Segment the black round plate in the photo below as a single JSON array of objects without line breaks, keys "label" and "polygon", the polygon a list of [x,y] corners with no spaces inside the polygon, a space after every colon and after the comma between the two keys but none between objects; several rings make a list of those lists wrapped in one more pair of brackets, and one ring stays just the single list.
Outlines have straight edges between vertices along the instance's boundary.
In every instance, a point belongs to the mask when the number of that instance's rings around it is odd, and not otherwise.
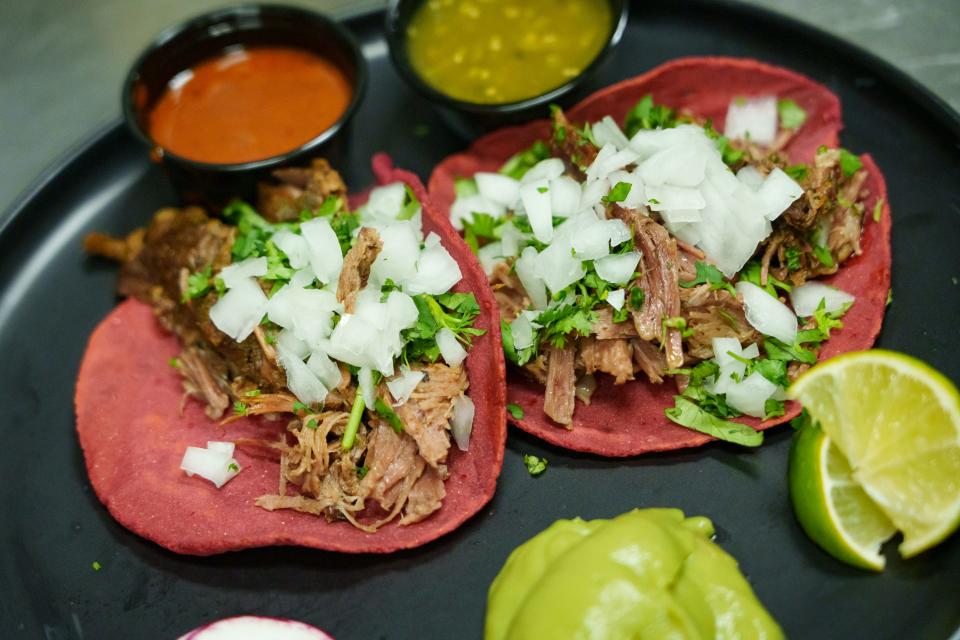
[{"label": "black round plate", "polygon": [[[694,450],[620,461],[570,454],[512,431],[498,493],[488,508],[453,534],[417,550],[380,557],[347,556],[294,548],[260,549],[207,558],[177,556],[135,536],[114,523],[90,490],[75,434],[72,398],[77,367],[89,333],[114,305],[115,269],[82,255],[81,237],[92,229],[121,233],[146,222],[154,210],[173,202],[173,193],[141,147],[117,124],[101,132],[47,174],[5,218],[0,241],[0,347],[5,418],[0,423],[0,507],[3,548],[0,563],[0,637],[33,638],[173,637],[210,619],[242,613],[292,617],[318,624],[340,638],[480,638],[487,587],[512,549],[559,517],[610,517],[635,507],[671,506],[714,519],[720,544],[737,558],[759,597],[792,638],[947,638],[960,625],[960,535],[907,563],[890,550],[888,569],[881,575],[866,574],[832,560],[808,540],[792,517],[785,476],[790,428],[775,429],[758,452],[715,444]],[[827,84],[843,98],[846,147],[873,153],[888,179],[894,218],[893,302],[879,344],[918,356],[960,381],[960,249],[960,128],[956,115],[904,76],[865,53],[797,23],[733,3],[660,1],[636,2],[627,36],[595,83],[598,88],[684,54],[747,55],[793,68]],[[356,122],[353,151],[345,172],[351,184],[360,188],[372,180],[367,164],[373,151],[388,150],[399,164],[425,176],[439,159],[463,146],[391,70],[381,32],[381,14],[354,18],[348,23],[362,41],[372,69],[371,90]],[[522,462],[524,452],[547,457],[551,466],[542,477],[531,479]]]}]

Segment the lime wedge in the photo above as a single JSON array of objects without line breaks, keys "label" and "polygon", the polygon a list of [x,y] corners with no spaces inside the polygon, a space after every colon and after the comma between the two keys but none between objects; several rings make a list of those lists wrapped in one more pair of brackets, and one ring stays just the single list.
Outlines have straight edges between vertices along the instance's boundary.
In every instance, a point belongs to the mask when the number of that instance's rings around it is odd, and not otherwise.
[{"label": "lime wedge", "polygon": [[789,488],[795,512],[802,527],[809,537],[834,557],[853,566],[878,571],[882,570],[886,559],[879,553],[881,545],[896,533],[896,528],[890,520],[873,502],[853,479],[849,464],[818,426],[811,424],[796,433],[792,442],[789,459]]},{"label": "lime wedge", "polygon": [[[953,532],[960,523],[960,394],[949,380],[925,364],[909,356],[882,350],[872,350],[842,355],[814,367],[799,378],[788,391],[788,397],[800,401],[838,450],[841,460],[848,461],[850,482],[861,489],[904,535],[899,551],[905,557],[911,557],[935,545]],[[857,532],[852,539],[868,541],[870,537]],[[823,472],[829,477],[835,474],[828,470]],[[796,453],[806,456],[814,453]]]}]

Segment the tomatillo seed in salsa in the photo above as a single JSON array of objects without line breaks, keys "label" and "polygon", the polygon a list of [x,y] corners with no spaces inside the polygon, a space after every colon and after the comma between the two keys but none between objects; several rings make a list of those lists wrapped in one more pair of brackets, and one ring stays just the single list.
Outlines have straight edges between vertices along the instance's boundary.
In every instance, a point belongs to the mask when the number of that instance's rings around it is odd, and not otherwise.
[{"label": "tomatillo seed in salsa", "polygon": [[209,163],[240,163],[261,160],[290,151],[314,138],[335,123],[347,108],[352,95],[351,83],[344,73],[330,61],[310,51],[288,47],[265,46],[227,50],[222,55],[202,62],[176,75],[148,115],[147,126],[151,138],[162,148],[189,159]]},{"label": "tomatillo seed in salsa", "polygon": [[426,0],[415,12],[407,28],[407,51],[412,67],[433,88],[451,97],[475,103],[492,104],[512,102],[540,95],[563,84],[581,73],[598,55],[609,38],[613,17],[609,0]]}]

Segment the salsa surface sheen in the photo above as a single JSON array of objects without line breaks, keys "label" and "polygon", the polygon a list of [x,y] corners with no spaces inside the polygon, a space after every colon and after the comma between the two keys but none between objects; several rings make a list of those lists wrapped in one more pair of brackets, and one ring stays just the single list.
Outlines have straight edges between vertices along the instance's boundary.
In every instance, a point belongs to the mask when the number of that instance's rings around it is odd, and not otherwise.
[{"label": "salsa surface sheen", "polygon": [[596,58],[608,39],[613,18],[609,2],[605,0],[431,0],[422,3],[413,16],[407,29],[407,52],[413,68],[433,88],[454,98],[476,103],[492,104],[512,102],[539,95],[563,84],[577,75]]},{"label": "salsa surface sheen", "polygon": [[353,92],[349,80],[333,63],[308,51],[287,47],[254,47],[227,51],[175,76],[149,114],[147,123],[150,136],[162,148],[185,158],[208,163],[240,163],[265,159],[297,148],[330,127],[346,109]]}]

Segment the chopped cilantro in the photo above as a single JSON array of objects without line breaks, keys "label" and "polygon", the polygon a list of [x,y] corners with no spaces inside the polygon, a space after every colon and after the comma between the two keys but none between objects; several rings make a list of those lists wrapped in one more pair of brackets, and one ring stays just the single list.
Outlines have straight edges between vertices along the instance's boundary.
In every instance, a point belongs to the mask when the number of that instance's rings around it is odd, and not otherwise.
[{"label": "chopped cilantro", "polygon": [[228,465],[228,470],[234,472],[238,472],[241,470],[240,469],[239,465],[235,462],[230,462]]},{"label": "chopped cilantro", "polygon": [[218,296],[223,296],[226,291],[226,287],[225,283],[222,278],[218,276],[214,278],[214,287],[216,292]]},{"label": "chopped cilantro", "polygon": [[535,332],[533,344],[519,351],[515,348],[510,324],[501,319],[501,330],[502,342],[505,356],[509,361],[518,366],[522,366],[531,360],[537,353],[538,336]]},{"label": "chopped cilantro", "polygon": [[806,122],[806,112],[796,102],[791,99],[780,99],[777,104],[780,122],[780,126],[785,129],[798,129]]},{"label": "chopped cilantro", "polygon": [[455,190],[455,195],[459,198],[468,197],[479,193],[476,180],[472,178],[456,178],[454,182]]},{"label": "chopped cilantro", "polygon": [[212,266],[208,264],[205,268],[200,271],[190,274],[187,279],[187,287],[182,296],[182,302],[186,302],[193,299],[206,295],[209,291],[211,286],[210,280],[212,276]]},{"label": "chopped cilantro", "polygon": [[686,320],[682,317],[671,317],[662,319],[662,324],[665,331],[670,328],[679,330],[682,337],[689,337],[693,332],[692,328],[688,330]]},{"label": "chopped cilantro", "polygon": [[172,367],[173,368],[179,368],[180,366],[180,362],[178,358],[174,357],[173,357],[168,360],[168,365]]},{"label": "chopped cilantro", "polygon": [[647,202],[647,204],[654,205],[659,205],[660,203],[659,199],[653,198],[649,198]]},{"label": "chopped cilantro", "polygon": [[513,403],[507,404],[507,410],[514,419],[520,419],[524,417],[524,410],[518,405]]},{"label": "chopped cilantro", "polygon": [[362,480],[366,476],[369,471],[369,468],[365,466],[361,466],[356,468],[356,472],[358,477],[358,479]]},{"label": "chopped cilantro", "polygon": [[247,415],[247,411],[248,409],[246,404],[240,401],[235,401],[233,405],[233,410],[236,415],[244,416]]},{"label": "chopped cilantro", "polygon": [[812,351],[803,347],[799,342],[793,345],[789,345],[775,338],[767,336],[764,340],[764,348],[769,359],[776,360],[781,360],[786,362],[793,361],[798,361],[807,364],[815,364],[817,360],[816,354]]},{"label": "chopped cilantro", "polygon": [[808,172],[808,165],[801,163],[787,166],[784,171],[789,177],[796,181],[800,181],[804,180]]},{"label": "chopped cilantro", "polygon": [[318,424],[317,420],[314,418],[312,418],[306,422],[305,427],[311,429],[317,429],[319,425]]},{"label": "chopped cilantro", "polygon": [[645,292],[639,287],[635,287],[630,288],[627,299],[627,305],[630,309],[635,311],[640,310],[645,300]]},{"label": "chopped cilantro", "polygon": [[689,399],[683,396],[675,396],[675,406],[665,410],[666,417],[672,421],[680,425],[725,441],[749,447],[756,447],[763,443],[763,434],[746,425],[720,418],[708,412]]},{"label": "chopped cilantro", "polygon": [[884,203],[884,198],[878,198],[874,206],[872,217],[873,217],[874,222],[880,222],[882,214]]},{"label": "chopped cilantro", "polygon": [[720,152],[724,163],[728,165],[734,165],[740,162],[745,154],[743,150],[735,148],[727,137],[722,135],[712,127],[712,121],[708,120],[704,126],[704,131],[708,137],[713,140],[716,147]]},{"label": "chopped cilantro", "polygon": [[812,249],[814,255],[820,264],[828,268],[834,267],[835,262],[828,247],[820,245],[814,245]]},{"label": "chopped cilantro", "polygon": [[553,308],[543,311],[537,320],[542,326],[543,336],[556,347],[561,348],[565,345],[566,335],[576,333],[584,337],[591,333],[593,324],[596,320],[596,313],[590,309],[570,304],[561,304]]},{"label": "chopped cilantro", "polygon": [[624,132],[628,138],[632,138],[638,131],[647,129],[670,128],[676,126],[676,114],[674,110],[664,105],[659,105],[654,103],[652,94],[647,94],[637,102],[633,108],[627,113],[624,122]]},{"label": "chopped cilantro", "polygon": [[523,458],[524,462],[528,471],[531,476],[539,476],[546,470],[548,463],[547,459],[528,454],[525,454]]},{"label": "chopped cilantro", "polygon": [[519,180],[525,175],[527,171],[539,162],[550,157],[550,151],[548,146],[542,141],[537,141],[529,148],[518,153],[513,156],[500,168],[499,172]]},{"label": "chopped cilantro", "polygon": [[761,288],[773,297],[778,297],[776,290],[778,288],[786,292],[790,292],[792,288],[789,284],[774,277],[768,273],[766,286],[761,283],[761,279],[762,269],[760,263],[756,261],[751,261],[746,264],[739,274],[739,280],[749,282]]},{"label": "chopped cilantro", "polygon": [[472,212],[471,215],[472,220],[464,220],[464,236],[467,243],[475,253],[479,250],[479,244],[478,239],[482,239],[491,240],[495,238],[495,230],[497,223],[496,219],[492,216],[486,213],[478,212]]},{"label": "chopped cilantro", "polygon": [[100,571],[102,568],[102,564],[98,561],[93,561],[91,565],[92,569],[95,571]]},{"label": "chopped cilantro", "polygon": [[785,403],[781,400],[777,400],[773,398],[770,398],[765,401],[764,410],[764,419],[767,420],[775,417],[779,417],[785,415]]},{"label": "chopped cilantro", "polygon": [[[582,146],[589,143],[594,146],[598,146],[593,134],[591,126],[589,122],[586,122],[582,129],[576,130],[577,136],[578,136],[577,143],[578,146]],[[579,161],[575,159],[574,160],[579,166]]]},{"label": "chopped cilantro", "polygon": [[254,389],[252,390],[248,391],[243,394],[247,397],[256,397],[262,394],[260,389]]},{"label": "chopped cilantro", "polygon": [[712,290],[724,289],[736,297],[736,292],[732,284],[726,281],[722,273],[716,267],[709,263],[702,261],[695,261],[696,277],[691,281],[680,282],[679,286],[683,288],[691,288],[703,284],[709,284]]},{"label": "chopped cilantro", "polygon": [[405,189],[405,196],[404,203],[396,218],[398,220],[409,220],[413,218],[420,209],[420,202],[409,185],[404,185]]},{"label": "chopped cilantro", "polygon": [[801,261],[802,251],[795,247],[787,247],[784,252],[786,263],[788,270],[793,271],[800,269],[802,265]]},{"label": "chopped cilantro", "polygon": [[374,406],[375,412],[389,424],[393,428],[395,432],[399,434],[404,431],[404,424],[396,412],[381,398],[377,396]]},{"label": "chopped cilantro", "polygon": [[[886,306],[890,306],[892,304],[893,300],[892,288],[889,288],[888,291],[886,301]],[[953,283],[956,284],[956,282]]]},{"label": "chopped cilantro", "polygon": [[265,340],[268,345],[275,345],[277,341],[277,337],[275,333],[266,332],[265,335]]},{"label": "chopped cilantro", "polygon": [[310,407],[303,403],[299,401],[295,401],[293,404],[293,412],[297,414],[301,413],[310,413],[311,411]]},{"label": "chopped cilantro", "polygon": [[862,167],[862,162],[859,157],[842,147],[840,151],[839,163],[842,171],[846,177],[850,177],[857,173]]},{"label": "chopped cilantro", "polygon": [[614,310],[612,317],[612,321],[615,323],[621,323],[626,321],[629,317],[629,310],[627,305],[623,305],[620,309]]},{"label": "chopped cilantro", "polygon": [[405,362],[415,361],[425,359],[430,362],[435,362],[440,355],[435,336],[441,328],[449,328],[461,342],[469,347],[472,337],[484,334],[484,330],[473,327],[473,321],[479,315],[480,309],[473,293],[448,293],[435,296],[421,293],[412,297],[418,310],[418,318],[413,327],[405,330],[402,335],[406,343],[401,358]]},{"label": "chopped cilantro", "polygon": [[617,182],[607,195],[602,198],[603,201],[608,203],[624,201],[628,196],[632,187],[632,183],[622,182]]},{"label": "chopped cilantro", "polygon": [[545,193],[549,190],[548,187],[538,187],[537,190],[540,193]]}]

